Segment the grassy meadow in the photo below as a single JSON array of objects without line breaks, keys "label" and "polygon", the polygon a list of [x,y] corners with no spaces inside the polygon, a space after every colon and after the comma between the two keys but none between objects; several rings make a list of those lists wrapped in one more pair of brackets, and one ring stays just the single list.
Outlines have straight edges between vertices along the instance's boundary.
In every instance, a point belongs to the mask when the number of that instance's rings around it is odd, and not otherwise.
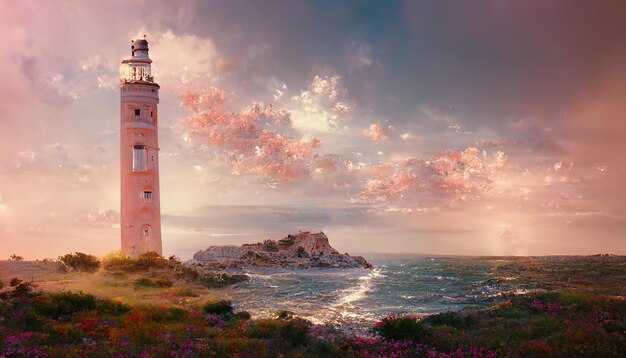
[{"label": "grassy meadow", "polygon": [[276,312],[275,318],[253,319],[248,312],[234,310],[230,302],[224,299],[229,291],[236,300],[236,289],[227,288],[230,284],[244,281],[243,277],[198,272],[173,259],[167,259],[151,254],[132,259],[119,255],[111,255],[102,261],[89,255],[71,254],[53,262],[0,261],[0,357],[76,357],[80,356],[125,357],[467,357],[626,357],[626,304],[625,297],[626,267],[624,258],[570,258],[556,259],[488,258],[495,276],[507,275],[542,288],[532,294],[503,296],[497,305],[474,308],[459,312],[444,312],[424,317],[401,315],[385,317],[364,334],[347,333],[334,325],[316,325],[287,311]]}]

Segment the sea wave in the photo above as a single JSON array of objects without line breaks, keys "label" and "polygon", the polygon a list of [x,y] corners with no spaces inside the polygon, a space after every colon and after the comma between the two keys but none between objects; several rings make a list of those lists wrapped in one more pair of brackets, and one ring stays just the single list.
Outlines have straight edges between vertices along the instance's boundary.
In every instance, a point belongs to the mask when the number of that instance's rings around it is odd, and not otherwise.
[{"label": "sea wave", "polygon": [[345,328],[364,329],[371,327],[372,323],[387,315],[396,313],[429,314],[449,310],[459,310],[468,305],[487,304],[507,294],[529,292],[533,288],[520,285],[516,280],[503,277],[494,277],[486,270],[481,269],[482,261],[454,258],[437,258],[434,264],[430,258],[417,257],[404,259],[372,260],[375,268],[371,270],[357,269],[304,270],[288,271],[281,270],[248,272],[251,278],[249,282],[238,287],[232,298],[238,309],[251,311],[253,315],[270,316],[279,310],[289,310],[315,323],[336,324]]},{"label": "sea wave", "polygon": [[340,303],[346,304],[355,302],[360,300],[364,298],[366,294],[372,290],[373,285],[372,280],[375,278],[383,276],[380,269],[374,268],[370,273],[359,278],[359,284],[347,290],[346,291],[344,296],[339,299]]}]

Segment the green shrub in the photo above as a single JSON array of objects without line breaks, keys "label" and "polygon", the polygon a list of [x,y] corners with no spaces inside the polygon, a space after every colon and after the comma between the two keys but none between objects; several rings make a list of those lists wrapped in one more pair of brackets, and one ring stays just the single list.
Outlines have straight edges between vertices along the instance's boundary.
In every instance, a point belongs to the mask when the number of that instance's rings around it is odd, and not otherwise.
[{"label": "green shrub", "polygon": [[278,241],[278,245],[284,248],[288,248],[294,245],[295,243],[295,237],[291,235],[289,235],[285,238],[281,239]]},{"label": "green shrub", "polygon": [[421,342],[426,334],[427,329],[423,323],[419,321],[417,317],[407,315],[405,316],[392,316],[384,318],[382,321],[377,323],[374,331],[386,340],[411,340],[414,342]]},{"label": "green shrub", "polygon": [[7,298],[12,297],[23,297],[31,294],[33,290],[36,286],[33,282],[24,281],[18,278],[12,278],[9,283],[9,286],[13,288],[13,291],[2,294]]},{"label": "green shrub", "polygon": [[271,252],[275,252],[279,251],[279,248],[277,243],[273,240],[265,240],[263,243],[263,244],[265,251]]},{"label": "green shrub", "polygon": [[86,254],[81,252],[77,252],[73,254],[67,254],[58,258],[68,266],[72,268],[77,271],[94,272],[98,270],[100,266],[100,260],[96,257],[92,255]]},{"label": "green shrub", "polygon": [[308,331],[308,322],[301,319],[297,318],[288,322],[282,327],[280,331],[280,335],[285,341],[294,346],[306,345],[308,339],[307,335]]},{"label": "green shrub", "polygon": [[172,281],[166,278],[140,278],[135,281],[135,286],[139,288],[142,287],[156,287],[163,288],[170,287],[173,285]]},{"label": "green shrub", "polygon": [[217,301],[213,301],[205,303],[203,307],[204,311],[208,314],[221,315],[219,316],[226,317],[232,315],[233,309],[230,301],[224,300],[219,300]]},{"label": "green shrub", "polygon": [[132,312],[145,316],[147,320],[155,322],[166,323],[172,323],[179,322],[187,316],[188,312],[186,309],[178,307],[172,306],[161,306],[147,305],[138,307]]},{"label": "green shrub", "polygon": [[136,264],[139,270],[147,270],[151,268],[170,268],[170,260],[164,258],[155,252],[147,252],[138,256],[136,260]]},{"label": "green shrub", "polygon": [[10,261],[22,261],[23,259],[23,257],[15,254],[12,254],[9,258]]},{"label": "green shrub", "polygon": [[459,313],[453,312],[442,312],[444,313],[435,314],[427,317],[421,321],[432,326],[447,326],[452,327],[458,329],[462,329],[470,327],[476,320],[473,316],[469,315],[464,315]]},{"label": "green shrub", "polygon": [[166,322],[180,322],[183,318],[187,316],[188,312],[186,309],[178,307],[167,307],[166,309],[162,309],[158,318],[157,321]]},{"label": "green shrub", "polygon": [[310,322],[299,318],[295,318],[292,320],[286,320],[264,319],[256,321],[255,324],[248,327],[246,333],[248,337],[262,339],[279,339],[293,346],[306,345],[308,342],[308,337],[307,335]]},{"label": "green shrub", "polygon": [[562,303],[566,306],[573,308],[577,310],[583,311],[591,309],[593,305],[595,300],[594,296],[570,290],[565,290],[558,293],[557,298]]},{"label": "green shrub", "polygon": [[103,266],[106,270],[113,271],[133,272],[146,271],[153,268],[173,268],[170,260],[163,258],[155,252],[148,252],[140,255],[136,258],[129,257],[121,253],[118,252],[107,255],[104,260]]},{"label": "green shrub", "polygon": [[170,258],[170,262],[173,268],[176,277],[182,279],[189,281],[195,281],[200,278],[200,274],[194,269],[190,267],[184,265],[175,259]]},{"label": "green shrub", "polygon": [[125,272],[130,272],[133,264],[133,259],[118,251],[119,252],[113,252],[108,254],[103,260],[102,264],[103,268],[109,271],[120,272],[120,271]]},{"label": "green shrub", "polygon": [[556,332],[560,332],[561,321],[550,316],[546,315],[533,315],[535,316],[528,317],[518,322],[511,322],[510,328],[516,330],[520,338],[528,340],[535,339],[540,339],[551,336]]},{"label": "green shrub", "polygon": [[198,291],[200,290],[184,287],[180,287],[182,288],[176,288],[171,291],[172,295],[183,297],[198,297],[202,294]]},{"label": "green shrub", "polygon": [[199,281],[208,288],[219,288],[238,283],[247,282],[250,278],[246,275],[241,275],[239,274],[231,275],[223,273],[207,273],[203,274],[199,277]]},{"label": "green shrub", "polygon": [[63,316],[67,316],[82,311],[94,310],[97,306],[97,301],[95,296],[82,292],[63,291],[55,293],[51,293],[47,298],[37,303],[36,307],[38,312],[46,316],[56,318]]},{"label": "green shrub", "polygon": [[295,314],[294,312],[287,310],[280,310],[275,313],[276,318],[280,319],[289,320],[293,318]]},{"label": "green shrub", "polygon": [[284,325],[286,321],[282,321],[273,319],[262,319],[254,322],[254,324],[249,326],[246,331],[246,335],[251,338],[262,339],[275,339],[280,337],[280,330]]},{"label": "green shrub", "polygon": [[9,283],[11,287],[14,287],[18,285],[24,281],[18,278],[12,278]]},{"label": "green shrub", "polygon": [[34,331],[42,330],[47,324],[45,317],[32,310],[24,310],[24,315],[19,322],[13,322],[18,326],[25,330],[29,331],[33,330]]},{"label": "green shrub", "polygon": [[[0,317],[5,318],[8,316],[11,311],[13,307],[12,303],[8,301],[0,300]],[[4,321],[4,319],[0,319],[0,321]]]},{"label": "green shrub", "polygon": [[250,320],[251,318],[251,314],[247,311],[239,311],[241,312],[236,312],[234,315],[234,319],[239,320]]},{"label": "green shrub", "polygon": [[106,299],[98,299],[96,303],[96,308],[99,313],[118,315],[128,312],[133,308],[131,306],[125,303],[116,300]]},{"label": "green shrub", "polygon": [[20,283],[14,287],[14,290],[12,294],[13,297],[21,297],[29,294],[32,293],[33,289],[36,286],[31,282],[22,282]]},{"label": "green shrub", "polygon": [[501,308],[496,311],[495,314],[499,317],[512,320],[513,319],[521,319],[525,317],[526,316],[526,312],[524,311],[518,310],[511,308]]}]

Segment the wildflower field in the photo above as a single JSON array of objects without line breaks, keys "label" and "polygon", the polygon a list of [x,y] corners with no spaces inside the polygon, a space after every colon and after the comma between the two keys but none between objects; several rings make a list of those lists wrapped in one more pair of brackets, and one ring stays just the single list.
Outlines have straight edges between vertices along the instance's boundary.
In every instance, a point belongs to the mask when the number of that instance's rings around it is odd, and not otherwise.
[{"label": "wildflower field", "polygon": [[[611,282],[603,280],[603,288],[591,283],[575,287],[560,287],[545,292],[505,297],[496,305],[459,312],[445,312],[424,317],[397,315],[383,318],[364,334],[348,333],[333,325],[316,325],[287,311],[277,312],[275,318],[251,319],[250,312],[235,311],[229,301],[195,295],[195,285],[206,280],[179,267],[176,262],[153,256],[136,260],[120,258],[106,260],[98,269],[141,275],[123,277],[134,290],[176,291],[183,297],[189,295],[195,299],[179,304],[158,302],[144,303],[128,303],[121,300],[78,291],[43,292],[33,282],[14,278],[0,283],[0,357],[279,357],[528,357],[626,357],[626,302],[623,295],[618,294],[623,281]],[[612,270],[613,279],[623,279],[623,265]],[[87,269],[95,276],[93,261]],[[154,270],[161,272],[160,276],[149,275]],[[188,282],[189,288],[182,287],[180,282]]]}]

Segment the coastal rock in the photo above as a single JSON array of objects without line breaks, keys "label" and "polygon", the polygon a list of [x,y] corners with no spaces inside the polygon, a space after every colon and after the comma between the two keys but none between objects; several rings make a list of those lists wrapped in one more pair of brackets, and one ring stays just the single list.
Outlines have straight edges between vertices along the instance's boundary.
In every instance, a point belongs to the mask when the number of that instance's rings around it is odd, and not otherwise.
[{"label": "coastal rock", "polygon": [[361,256],[351,256],[347,253],[341,254],[330,245],[328,238],[323,232],[316,233],[300,232],[286,237],[277,241],[269,240],[253,244],[246,244],[239,246],[213,246],[198,252],[194,255],[193,260],[196,264],[214,269],[229,269],[242,268],[250,266],[275,267],[304,269],[311,268],[372,268],[371,264]]}]

